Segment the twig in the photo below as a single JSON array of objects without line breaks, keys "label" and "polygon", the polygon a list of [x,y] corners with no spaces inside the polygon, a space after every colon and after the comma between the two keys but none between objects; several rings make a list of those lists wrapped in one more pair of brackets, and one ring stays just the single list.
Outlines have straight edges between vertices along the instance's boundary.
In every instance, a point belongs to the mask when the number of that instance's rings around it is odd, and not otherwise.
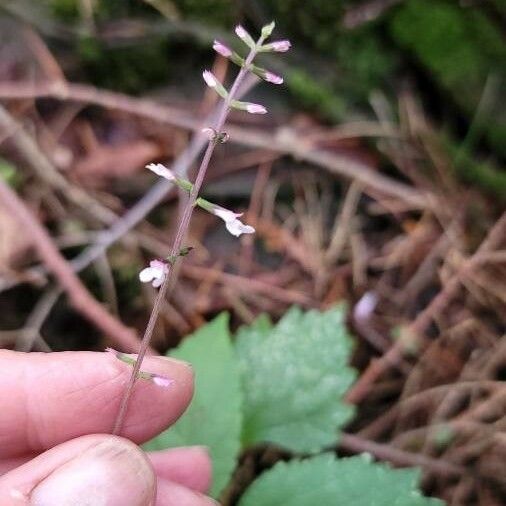
[{"label": "twig", "polygon": [[446,475],[463,475],[467,473],[465,468],[443,460],[431,458],[420,454],[416,454],[398,449],[386,444],[382,444],[367,440],[355,435],[343,433],[340,436],[339,446],[347,450],[354,452],[368,452],[380,459],[389,461],[399,465],[410,466],[421,466],[431,471]]},{"label": "twig", "polygon": [[182,266],[183,274],[194,279],[199,280],[206,276],[214,275],[218,281],[236,286],[240,290],[247,292],[255,292],[289,304],[299,304],[306,307],[316,307],[316,302],[309,297],[296,291],[284,289],[256,279],[223,272],[221,270],[197,266],[188,263]]},{"label": "twig", "polygon": [[73,306],[91,322],[100,329],[121,348],[131,351],[137,348],[138,340],[134,332],[125,326],[104,309],[102,305],[95,300],[73,271],[71,267],[53,243],[50,236],[17,195],[4,181],[0,178],[0,197],[4,205],[27,231],[27,236],[31,239],[41,258],[48,268],[57,278],[61,286],[67,293]]},{"label": "twig", "polygon": [[329,265],[337,262],[346,244],[346,241],[349,236],[350,232],[352,218],[356,211],[362,192],[362,185],[357,182],[353,182],[350,186],[346,194],[341,211],[335,221],[333,229],[331,242],[325,254],[325,260]]},{"label": "twig", "polygon": [[[445,284],[443,288],[425,309],[417,317],[405,332],[407,336],[421,346],[424,333],[431,323],[446,307],[451,301],[460,287],[463,278],[469,272],[481,264],[481,255],[495,249],[506,237],[506,213],[504,213],[494,226],[473,256],[465,261],[457,273]],[[378,377],[393,365],[397,364],[401,357],[406,344],[402,337],[380,358],[372,361],[355,384],[348,392],[346,397],[349,402],[356,404],[363,400]]]},{"label": "twig", "polygon": [[[231,137],[231,142],[291,155],[296,159],[309,162],[349,179],[361,182],[364,186],[364,192],[378,193],[396,197],[408,203],[413,208],[429,208],[434,205],[429,194],[421,192],[407,185],[396,181],[375,171],[368,166],[349,157],[314,148],[310,143],[301,143],[299,138],[295,134],[279,131],[266,134],[260,131],[233,125],[226,128]],[[0,84],[0,99],[39,98],[48,97],[63,100],[70,100],[95,104],[111,109],[116,109],[191,130],[199,131],[203,122],[175,108],[145,99],[137,99],[121,94],[99,89],[82,84],[42,83],[35,85],[23,83]]]},{"label": "twig", "polygon": [[39,148],[34,140],[12,116],[8,112],[4,107],[0,105],[0,128],[3,128],[10,137],[15,145],[37,174],[39,178],[50,186],[58,190],[68,199],[76,204],[88,214],[102,222],[108,224],[113,223],[117,216],[110,210],[96,201],[83,190],[67,181],[58,171],[46,156]]},{"label": "twig", "polygon": [[21,339],[16,342],[15,350],[28,352],[32,350],[35,342],[46,344],[45,348],[50,352],[50,349],[42,338],[41,333],[41,328],[61,294],[61,288],[52,288],[47,290],[37,302],[26,322],[24,326],[20,331]]}]

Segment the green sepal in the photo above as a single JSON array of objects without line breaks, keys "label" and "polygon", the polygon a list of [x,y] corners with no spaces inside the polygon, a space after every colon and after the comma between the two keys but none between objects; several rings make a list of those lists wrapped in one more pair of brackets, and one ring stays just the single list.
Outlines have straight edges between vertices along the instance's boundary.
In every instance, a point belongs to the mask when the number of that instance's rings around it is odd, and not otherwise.
[{"label": "green sepal", "polygon": [[182,248],[181,248],[178,254],[174,255],[170,255],[166,257],[167,262],[172,265],[174,265],[174,264],[179,257],[183,257],[188,255],[194,248],[195,247],[190,246],[186,246]]},{"label": "green sepal", "polygon": [[275,22],[273,21],[269,24],[264,26],[261,31],[262,41],[268,38],[272,33],[275,27]]}]

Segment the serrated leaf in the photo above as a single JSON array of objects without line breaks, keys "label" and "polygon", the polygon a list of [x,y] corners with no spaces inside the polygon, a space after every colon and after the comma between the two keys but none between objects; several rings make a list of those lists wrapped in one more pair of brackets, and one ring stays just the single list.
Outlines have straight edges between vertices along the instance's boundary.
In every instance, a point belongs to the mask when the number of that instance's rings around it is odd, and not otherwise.
[{"label": "serrated leaf", "polygon": [[246,492],[240,501],[239,506],[312,506],[316,505],[335,506],[441,506],[445,503],[437,499],[423,497],[418,488],[419,476],[419,469],[392,469],[385,464],[373,463],[369,457],[360,456],[338,459],[332,454],[324,454],[305,460],[296,460],[289,462],[280,462],[257,479]]},{"label": "serrated leaf", "polygon": [[352,348],[352,341],[347,332],[344,321],[344,307],[338,307],[322,313],[315,311],[303,312],[297,308],[291,308],[274,328],[264,323],[241,329],[238,334],[236,349],[238,355],[244,394],[244,416],[243,445],[249,445],[259,442],[271,442],[297,452],[316,452],[338,440],[338,431],[353,415],[353,407],[344,403],[343,396],[355,379],[356,373],[348,364]]},{"label": "serrated leaf", "polygon": [[195,393],[190,407],[177,423],[145,445],[147,450],[158,450],[171,447],[190,445],[204,445],[209,447],[213,465],[213,482],[210,494],[216,497],[228,482],[236,464],[236,460],[240,447],[240,437],[242,420],[240,383],[236,361],[233,351],[228,326],[228,315],[223,313],[184,341],[170,356],[191,362],[195,373]]}]

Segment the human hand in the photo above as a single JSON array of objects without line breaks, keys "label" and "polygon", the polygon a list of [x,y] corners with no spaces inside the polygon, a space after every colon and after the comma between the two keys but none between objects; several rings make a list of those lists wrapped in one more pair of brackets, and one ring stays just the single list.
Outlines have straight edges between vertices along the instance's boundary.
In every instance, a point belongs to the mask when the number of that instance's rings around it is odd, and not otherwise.
[{"label": "human hand", "polygon": [[208,488],[211,478],[211,463],[204,448],[192,447],[145,453],[136,445],[145,442],[176,421],[189,404],[193,391],[193,375],[190,365],[162,357],[147,357],[143,363],[144,370],[171,378],[175,382],[165,389],[147,381],[139,380],[135,386],[121,438],[109,435],[131,369],[110,354],[90,352],[34,353],[29,354],[0,350],[0,506],[32,506],[209,506],[217,503],[201,494]]}]

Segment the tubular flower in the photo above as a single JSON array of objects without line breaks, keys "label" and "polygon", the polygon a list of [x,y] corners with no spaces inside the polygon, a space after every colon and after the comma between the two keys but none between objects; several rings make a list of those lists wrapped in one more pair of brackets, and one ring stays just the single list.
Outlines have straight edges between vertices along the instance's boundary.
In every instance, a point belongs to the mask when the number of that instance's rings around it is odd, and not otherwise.
[{"label": "tubular flower", "polygon": [[139,274],[139,278],[141,282],[146,283],[151,283],[153,287],[157,288],[161,286],[165,280],[167,276],[169,269],[167,263],[161,260],[156,259],[151,261],[149,267],[144,268]]},{"label": "tubular flower", "polygon": [[232,51],[229,47],[217,40],[214,40],[213,47],[214,50],[219,54],[227,58],[231,56],[232,55]]},{"label": "tubular flower", "polygon": [[158,163],[157,164],[153,163],[146,165],[146,168],[150,170],[156,174],[170,181],[174,181],[177,179],[176,178],[172,171],[166,167],[162,164]]},{"label": "tubular flower", "polygon": [[244,214],[242,213],[235,213],[219,206],[214,206],[211,210],[211,212],[223,220],[228,231],[234,236],[238,237],[243,234],[251,234],[255,232],[255,230],[252,226],[243,224],[238,218]]}]

